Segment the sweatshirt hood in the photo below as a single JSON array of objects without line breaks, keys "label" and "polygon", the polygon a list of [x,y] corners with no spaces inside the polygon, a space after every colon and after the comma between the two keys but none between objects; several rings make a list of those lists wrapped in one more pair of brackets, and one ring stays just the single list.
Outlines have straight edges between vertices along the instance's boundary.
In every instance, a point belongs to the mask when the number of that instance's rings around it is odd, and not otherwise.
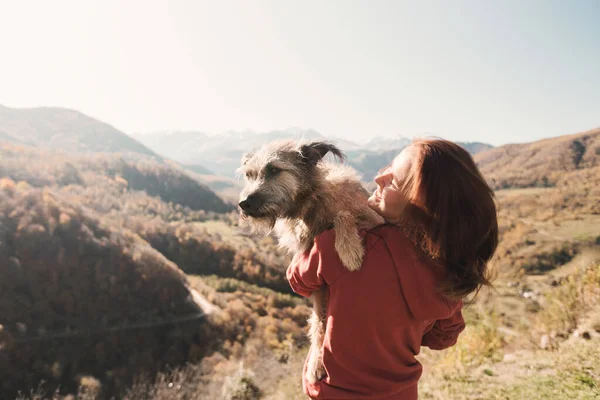
[{"label": "sweatshirt hood", "polygon": [[438,284],[444,276],[443,268],[431,261],[421,259],[417,254],[413,244],[403,233],[399,235],[398,228],[393,226],[386,226],[380,232],[392,257],[406,302],[413,316],[420,320],[437,320],[450,318],[461,305],[460,300],[451,300],[441,295],[438,291]]}]

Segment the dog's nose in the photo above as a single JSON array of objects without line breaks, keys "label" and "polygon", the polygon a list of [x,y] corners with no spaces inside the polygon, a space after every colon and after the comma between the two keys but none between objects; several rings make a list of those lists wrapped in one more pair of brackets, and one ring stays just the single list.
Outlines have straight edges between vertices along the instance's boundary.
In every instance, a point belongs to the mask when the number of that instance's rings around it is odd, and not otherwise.
[{"label": "dog's nose", "polygon": [[244,212],[249,213],[255,212],[260,208],[261,204],[261,200],[259,196],[255,195],[250,195],[244,200],[239,203],[239,206]]}]

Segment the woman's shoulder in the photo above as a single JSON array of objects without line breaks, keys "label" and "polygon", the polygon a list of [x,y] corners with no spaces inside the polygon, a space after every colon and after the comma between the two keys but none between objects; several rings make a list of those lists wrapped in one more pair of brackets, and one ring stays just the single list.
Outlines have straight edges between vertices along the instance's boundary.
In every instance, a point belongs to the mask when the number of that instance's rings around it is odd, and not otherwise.
[{"label": "woman's shoulder", "polygon": [[[405,230],[398,226],[389,224],[383,224],[370,229],[364,229],[360,231],[360,235],[363,239],[365,253],[369,253],[378,252],[379,258],[383,257],[386,255],[396,260],[403,259],[404,262],[408,261],[417,262],[427,261],[427,257],[423,258],[410,239]],[[315,239],[314,243],[318,252],[323,255],[331,261],[336,261],[338,255],[336,249],[336,236],[335,229],[331,228],[321,232]]]},{"label": "woman's shoulder", "polygon": [[314,242],[317,246],[323,249],[332,248],[335,246],[335,240],[336,236],[334,228],[330,228],[325,230],[321,232],[315,237]]},{"label": "woman's shoulder", "polygon": [[401,227],[397,225],[389,224],[382,224],[370,229],[366,231],[368,235],[372,235],[376,237],[384,240],[388,245],[392,244],[395,246],[402,246],[404,247],[413,245],[407,234],[405,230]]},{"label": "woman's shoulder", "polygon": [[413,315],[419,319],[436,319],[448,317],[456,306],[456,302],[447,299],[439,293],[438,286],[445,274],[444,268],[438,263],[423,253],[410,237],[403,227],[392,225],[382,225],[371,230],[373,234],[380,236],[394,263],[404,296]]},{"label": "woman's shoulder", "polygon": [[[365,240],[366,252],[371,247],[383,240],[388,246],[407,248],[405,247],[412,247],[412,243],[403,229],[399,226],[388,224],[383,224],[369,229],[364,229],[360,231],[360,235]],[[315,244],[321,249],[330,249],[335,248],[336,235],[334,227],[323,231],[315,237]]]},{"label": "woman's shoulder", "polygon": [[368,234],[372,235],[378,238],[382,241],[394,260],[399,263],[405,266],[417,264],[428,266],[427,270],[432,270],[436,275],[440,273],[440,266],[433,260],[425,254],[421,250],[404,227],[391,224],[383,224],[369,230]]}]

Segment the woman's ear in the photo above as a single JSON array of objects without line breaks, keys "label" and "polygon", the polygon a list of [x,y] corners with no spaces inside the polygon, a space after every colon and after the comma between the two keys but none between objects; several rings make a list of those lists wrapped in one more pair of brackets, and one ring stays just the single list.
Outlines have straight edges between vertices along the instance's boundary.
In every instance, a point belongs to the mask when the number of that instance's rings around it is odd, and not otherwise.
[{"label": "woman's ear", "polygon": [[304,159],[310,166],[314,166],[325,157],[326,154],[329,153],[333,154],[338,160],[343,161],[345,157],[341,150],[331,143],[325,142],[314,142],[306,144],[301,147],[300,151]]}]

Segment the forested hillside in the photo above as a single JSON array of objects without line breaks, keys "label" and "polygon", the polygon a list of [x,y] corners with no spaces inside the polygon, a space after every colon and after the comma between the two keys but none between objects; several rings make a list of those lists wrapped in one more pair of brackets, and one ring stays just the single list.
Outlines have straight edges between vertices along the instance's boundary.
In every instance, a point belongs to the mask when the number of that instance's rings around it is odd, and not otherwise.
[{"label": "forested hillside", "polygon": [[[239,228],[237,212],[195,179],[196,175],[174,163],[134,154],[65,152],[4,141],[0,148],[0,398],[14,398],[21,389],[29,399],[44,391],[48,396],[58,387],[57,400],[78,391],[81,398],[168,399],[278,399],[301,398],[300,373],[308,342],[305,329],[309,302],[292,294],[284,274],[290,257],[279,250],[273,237],[256,237]],[[566,393],[573,398],[600,395],[594,383],[600,372],[587,362],[600,362],[599,346],[600,334],[600,173],[596,153],[598,131],[589,132],[528,144],[504,146],[475,155],[487,180],[496,188],[501,242],[491,265],[496,275],[494,290],[485,291],[464,311],[469,325],[455,348],[444,352],[425,351],[419,356],[427,371],[420,385],[423,398],[513,398],[558,398]],[[561,383],[547,383],[541,373],[559,377]],[[543,372],[527,377],[533,367]]]}]

